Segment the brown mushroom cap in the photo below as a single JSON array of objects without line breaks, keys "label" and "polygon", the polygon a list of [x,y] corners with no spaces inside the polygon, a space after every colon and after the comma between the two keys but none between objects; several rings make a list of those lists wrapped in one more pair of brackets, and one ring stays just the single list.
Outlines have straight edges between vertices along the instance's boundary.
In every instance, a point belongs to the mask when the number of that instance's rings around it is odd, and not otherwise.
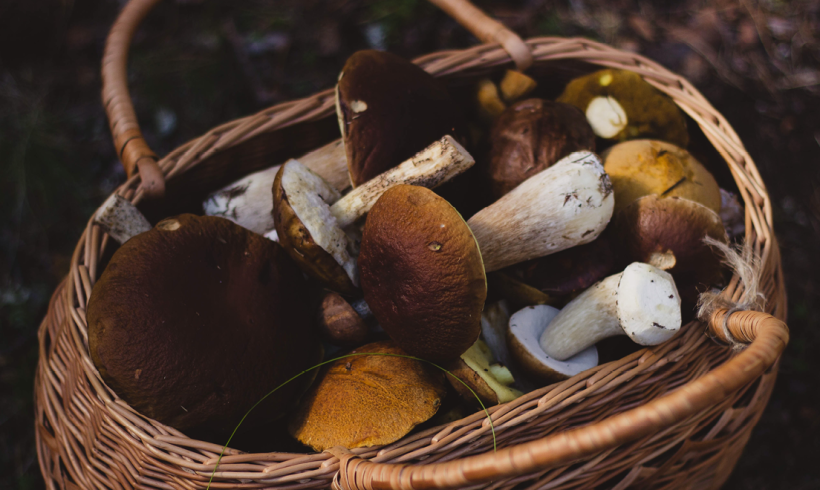
[{"label": "brown mushroom cap", "polygon": [[610,177],[615,195],[615,214],[637,199],[645,195],[656,194],[663,197],[682,197],[702,204],[719,213],[721,207],[721,195],[716,181],[708,170],[685,150],[674,145],[656,140],[636,140],[618,144],[606,150],[602,155],[605,170]]},{"label": "brown mushroom cap", "polygon": [[355,187],[406,160],[446,134],[450,134],[460,141],[464,141],[467,131],[459,108],[451,99],[445,87],[435,78],[413,63],[388,52],[372,50],[364,50],[353,54],[347,61],[340,75],[337,87],[337,112],[346,152],[351,180]]},{"label": "brown mushroom cap", "polygon": [[369,330],[364,320],[342,296],[334,292],[327,292],[324,296],[320,305],[317,320],[319,333],[329,342],[335,345],[349,347],[363,344],[367,338]]},{"label": "brown mushroom cap", "polygon": [[340,194],[316,174],[294,161],[287,161],[277,173],[273,186],[273,214],[275,227],[280,243],[300,268],[328,288],[346,294],[354,294],[358,289],[354,281],[356,274],[355,258],[351,257],[348,237],[338,226],[328,207],[340,198]]},{"label": "brown mushroom cap", "polygon": [[497,199],[507,193],[525,180],[555,163],[572,152],[584,150],[595,151],[595,136],[583,113],[572,105],[540,99],[529,99],[513,104],[496,119],[490,134],[489,173],[493,196]]},{"label": "brown mushroom cap", "polygon": [[480,251],[470,229],[455,209],[446,201],[428,189],[416,186],[400,185],[385,192],[370,211],[364,228],[359,259],[360,280],[365,299],[380,325],[399,346],[410,354],[436,362],[455,359],[468,349],[479,336],[481,312],[488,292]]},{"label": "brown mushroom cap", "polygon": [[625,70],[605,69],[575,79],[568,84],[558,101],[574,105],[589,115],[588,109],[592,102],[606,97],[608,104],[617,104],[619,115],[626,118],[622,123],[622,128],[613,135],[599,135],[608,139],[621,140],[640,138],[655,138],[674,143],[682,147],[686,147],[689,139],[684,116],[673,100],[645,81],[637,73]]},{"label": "brown mushroom cap", "polygon": [[662,198],[651,195],[636,200],[617,215],[613,224],[614,237],[620,244],[619,258],[627,262],[644,262],[665,270],[672,275],[683,302],[687,307],[694,306],[699,292],[718,282],[721,277],[721,257],[715,250],[702,241],[707,236],[725,243],[727,239],[721,219],[714,211],[696,202],[677,197]]},{"label": "brown mushroom cap", "polygon": [[[402,357],[375,355],[371,356],[352,356],[338,360],[320,374],[310,391],[305,395],[289,422],[288,430],[296,439],[318,451],[337,446],[352,448],[389,444],[403,437],[417,425],[431,418],[437,411],[446,393],[444,378],[441,372],[421,361]],[[353,353],[407,354],[389,341],[369,344],[353,351]]]},{"label": "brown mushroom cap", "polygon": [[[115,254],[94,287],[88,305],[89,352],[103,379],[119,396],[144,415],[181,430],[204,426],[213,431],[231,431],[248,409],[272,389],[321,359],[321,347],[313,330],[306,283],[301,273],[278,244],[222,218],[185,215],[163,220],[156,227],[129,240]],[[244,426],[273,419],[284,412],[310,381],[306,376],[287,385],[256,409]]]}]

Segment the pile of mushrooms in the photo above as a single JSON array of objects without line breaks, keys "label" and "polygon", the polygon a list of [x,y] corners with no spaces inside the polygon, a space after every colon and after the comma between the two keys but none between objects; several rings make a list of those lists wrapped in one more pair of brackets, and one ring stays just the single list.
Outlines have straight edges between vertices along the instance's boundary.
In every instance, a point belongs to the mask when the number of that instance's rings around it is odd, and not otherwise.
[{"label": "pile of mushrooms", "polygon": [[[742,234],[742,207],[687,150],[686,121],[674,102],[633,73],[605,69],[570,82],[556,101],[539,98],[537,82],[519,71],[481,80],[463,112],[442,83],[414,64],[386,52],[360,51],[347,60],[336,85],[336,112],[342,137],[308,153],[247,176],[211,194],[202,205],[206,216],[180,215],[152,225],[127,201],[115,195],[95,214],[95,222],[121,244],[94,288],[88,307],[90,355],[104,380],[123,399],[144,414],[181,430],[230,431],[248,408],[287,378],[332,356],[352,354],[285,386],[255,411],[249,426],[283,418],[292,437],[316,451],[339,445],[351,448],[393,443],[422,423],[436,423],[442,412],[509,402],[528,391],[581,374],[599,364],[597,342],[618,334],[647,347],[673,339],[700,291],[722,280],[719,257],[702,240],[707,237],[727,242],[726,228]],[[458,196],[482,194],[465,208]]]}]

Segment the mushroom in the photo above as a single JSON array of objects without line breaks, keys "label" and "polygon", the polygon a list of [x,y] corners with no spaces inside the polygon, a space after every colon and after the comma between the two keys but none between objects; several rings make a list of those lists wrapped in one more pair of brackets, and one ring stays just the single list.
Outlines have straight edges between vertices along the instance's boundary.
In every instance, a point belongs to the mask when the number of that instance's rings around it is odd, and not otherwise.
[{"label": "mushroom", "polygon": [[[281,166],[277,165],[249,175],[211,194],[203,203],[203,209],[206,215],[223,217],[259,234],[266,235],[275,229],[272,211],[273,205],[271,194],[272,185]],[[347,173],[346,158],[341,140],[336,140],[297,159],[302,164],[320,176],[339,192],[343,192],[350,187],[350,181]]]},{"label": "mushroom", "polygon": [[310,390],[303,398],[288,423],[288,431],[296,439],[318,451],[337,446],[352,448],[389,444],[403,437],[417,425],[429,419],[437,412],[446,393],[443,375],[434,368],[418,360],[400,357],[408,355],[390,341],[369,344],[353,351],[354,354],[373,353],[377,355],[358,355],[338,360],[321,373]]},{"label": "mushroom", "polygon": [[541,347],[539,340],[544,331],[559,312],[557,308],[547,305],[538,305],[524,308],[513,314],[509,321],[507,331],[507,342],[515,364],[530,378],[542,386],[566,379],[598,365],[598,353],[596,347],[592,345],[564,361],[560,361],[547,355]]},{"label": "mushroom", "polygon": [[337,346],[350,347],[363,344],[367,340],[369,329],[365,321],[351,304],[346,301],[340,294],[328,290],[322,299],[317,316],[317,323],[319,332],[325,340]]},{"label": "mushroom", "polygon": [[412,158],[358,187],[343,197],[317,175],[294,160],[283,165],[273,184],[274,220],[279,240],[291,256],[303,270],[330,289],[342,293],[353,294],[358,286],[358,280],[355,257],[357,252],[343,229],[368,212],[381,194],[391,187],[404,182],[435,187],[472,166],[475,160],[450,136],[446,136]]},{"label": "mushroom", "polygon": [[511,401],[524,394],[511,386],[515,381],[511,372],[507,367],[494,361],[493,355],[486,343],[479,339],[455,361],[448,365],[448,380],[457,393],[465,400],[475,404],[477,395],[484,405],[494,405]]},{"label": "mushroom", "polygon": [[400,348],[413,355],[435,362],[444,362],[456,359],[474,343],[480,332],[480,318],[487,292],[487,286],[479,247],[469,228],[456,210],[445,200],[426,188],[407,185],[398,185],[384,193],[370,211],[363,231],[359,261],[359,271],[364,298],[381,326]]},{"label": "mushroom", "polygon": [[719,213],[721,207],[721,197],[718,185],[709,171],[685,150],[671,144],[654,140],[637,140],[618,144],[610,148],[602,154],[605,170],[610,177],[615,195],[615,214],[637,199],[646,195],[654,194],[664,197],[682,197],[702,204]]},{"label": "mushroom", "polygon": [[434,141],[447,134],[454,136],[456,140],[463,141],[467,134],[466,126],[458,106],[453,102],[442,82],[413,63],[388,52],[364,49],[349,57],[340,74],[336,88],[336,110],[347,157],[350,180],[356,187],[408,159]]},{"label": "mushroom", "polygon": [[476,85],[476,93],[477,111],[479,118],[488,123],[490,123],[506,110],[507,106],[502,100],[498,92],[498,88],[492,80],[486,78],[478,81]]},{"label": "mushroom", "polygon": [[[320,360],[322,352],[313,328],[306,280],[280,245],[222,218],[182,215],[160,221],[154,228],[128,239],[113,255],[104,272],[94,286],[87,307],[89,353],[102,378],[116,394],[143,415],[181,430],[205,428],[226,433],[234,428],[248,410],[269,391]],[[244,424],[252,427],[281,416],[310,383],[306,377],[291,382],[263,403]]]},{"label": "mushroom", "polygon": [[103,204],[94,215],[94,223],[97,224],[115,240],[119,243],[123,244],[136,235],[143,233],[151,229],[151,225],[141,212],[128,200],[117,194],[112,194]]},{"label": "mushroom", "polygon": [[583,111],[596,134],[605,139],[624,140],[642,137],[659,139],[673,143],[683,147],[687,146],[689,138],[683,114],[674,101],[644,80],[635,72],[613,69],[606,69],[572,80],[567,86],[557,101],[574,105]]},{"label": "mushroom", "polygon": [[550,357],[560,360],[567,360],[602,339],[617,335],[627,335],[636,343],[646,346],[659,344],[671,338],[681,327],[681,300],[671,275],[651,265],[636,262],[631,264],[621,273],[610,276],[585,291],[564,307],[548,325],[540,338],[540,346]]},{"label": "mushroom", "polygon": [[624,261],[636,261],[648,263],[669,272],[673,277],[686,308],[694,307],[699,293],[719,281],[722,274],[721,255],[703,242],[707,236],[724,243],[728,241],[722,222],[718,214],[707,207],[693,201],[677,197],[661,197],[650,195],[636,200],[620,212],[613,221],[612,232],[618,244],[619,258]]},{"label": "mushroom", "polygon": [[547,255],[594,240],[604,230],[612,215],[614,200],[609,179],[596,155],[589,152],[576,152],[526,180],[496,202],[480,211],[467,221],[480,247],[486,271],[490,272],[524,261]]},{"label": "mushroom", "polygon": [[503,100],[508,103],[512,103],[524,97],[534,90],[537,86],[537,82],[532,78],[521,72],[514,70],[507,70],[499,85]]},{"label": "mushroom", "polygon": [[575,107],[567,104],[538,99],[529,99],[515,103],[503,112],[495,121],[490,133],[489,166],[487,172],[493,197],[498,199],[527,179],[552,165],[572,152],[586,150],[595,151],[595,135],[581,112]]}]

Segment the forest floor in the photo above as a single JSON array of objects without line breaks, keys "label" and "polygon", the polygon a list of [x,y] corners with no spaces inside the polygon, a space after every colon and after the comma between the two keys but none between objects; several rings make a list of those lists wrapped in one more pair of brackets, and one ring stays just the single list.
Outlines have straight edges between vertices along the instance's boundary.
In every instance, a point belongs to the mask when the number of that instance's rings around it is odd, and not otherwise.
[{"label": "forest floor", "polygon": [[[820,2],[771,0],[680,0],[661,4],[644,0],[476,1],[478,5],[525,38],[544,35],[582,36],[646,55],[691,80],[737,131],[758,167],[772,198],[776,233],[783,255],[789,299],[790,344],[783,357],[775,392],[726,488],[748,489],[820,489],[820,389],[820,356],[812,349],[820,349],[820,19]],[[110,141],[107,122],[100,101],[100,59],[107,32],[123,2],[112,0],[14,0],[0,5],[0,488],[43,489],[35,450],[32,387],[38,352],[36,332],[52,290],[67,272],[71,254],[89,215],[125,177]],[[130,60],[130,85],[138,117],[150,146],[161,155],[219,124],[332,86],[345,59],[359,48],[381,48],[411,58],[437,50],[473,46],[477,41],[441,12],[421,0],[246,0],[239,2],[166,0],[148,19],[135,38]]]}]

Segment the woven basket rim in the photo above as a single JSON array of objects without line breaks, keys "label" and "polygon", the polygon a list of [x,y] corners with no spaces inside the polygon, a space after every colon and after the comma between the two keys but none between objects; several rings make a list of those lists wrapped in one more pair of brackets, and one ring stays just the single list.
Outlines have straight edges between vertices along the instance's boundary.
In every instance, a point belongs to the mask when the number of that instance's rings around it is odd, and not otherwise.
[{"label": "woven basket rim", "polygon": [[[205,481],[222,446],[188,438],[182,433],[137,414],[105,385],[87,353],[85,306],[98,272],[98,259],[109,238],[90,221],[72,256],[70,275],[57,291],[40,330],[41,350],[35,392],[38,411],[38,453],[45,476],[55,474],[48,455],[59,451],[58,419],[70,411],[68,407],[56,408],[72,394],[59,391],[69,376],[83,377],[87,400],[81,411],[91,415],[90,430],[73,427],[77,441],[103,433],[113,442],[117,436],[135,443],[126,450],[138,461],[140,449],[153,457],[153,471],[166,476],[150,476],[149,481]],[[758,170],[730,125],[689,82],[644,57],[581,38],[538,37],[526,40],[536,64],[548,61],[574,59],[605,67],[631,69],[671,98],[695,121],[726,162],[738,186],[746,211],[746,237],[762,262],[764,292],[769,300],[767,310],[780,319],[785,317],[785,296],[778,248],[773,236],[771,204]],[[657,347],[644,350],[528,394],[512,402],[491,408],[494,424],[500,429],[519,427],[538,414],[558,415],[561,409],[580,402],[607,387],[612,390],[638,376],[662,372],[662,368],[705,344],[701,329],[692,322],[674,340]],[[217,127],[175,149],[158,162],[168,181],[176,178],[221,151],[236,146],[256,136],[307,121],[315,121],[333,114],[332,88],[299,100],[286,102]],[[247,454],[229,449],[220,465],[215,482],[248,481],[242,487],[277,484],[303,488],[326,484],[338,468],[338,459],[327,453],[281,453]],[[481,412],[462,420],[414,434],[388,446],[353,450],[354,454],[380,461],[402,462],[425,456],[430,460],[458,458],[458,449],[438,459],[429,446],[457,448],[486,436],[488,427]],[[481,45],[466,49],[441,51],[413,60],[435,76],[461,76],[509,66],[512,60],[498,45]],[[114,191],[138,204],[143,197],[136,175]],[[147,478],[133,469],[133,464],[109,458],[105,465],[120,468],[127,479]],[[725,293],[739,301],[745,292],[739,277],[734,276]],[[107,473],[89,462],[95,469],[86,468],[85,484],[102,480]],[[81,464],[67,472],[83,482]],[[731,357],[729,350],[724,348],[720,361]],[[69,351],[80,357],[70,359]]]}]

